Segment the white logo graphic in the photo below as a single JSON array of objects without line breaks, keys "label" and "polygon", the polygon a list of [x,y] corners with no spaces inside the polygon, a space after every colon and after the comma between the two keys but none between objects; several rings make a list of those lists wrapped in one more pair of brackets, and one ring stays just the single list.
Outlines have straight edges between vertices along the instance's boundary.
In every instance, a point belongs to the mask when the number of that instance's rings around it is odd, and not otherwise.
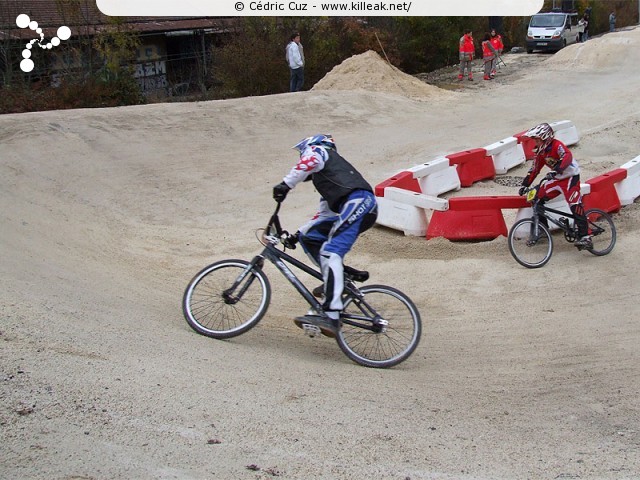
[{"label": "white logo graphic", "polygon": [[60,42],[69,39],[71,35],[71,30],[66,26],[59,27],[57,31],[57,36],[52,38],[50,42],[44,44],[44,34],[36,21],[31,21],[28,15],[24,14],[20,14],[16,19],[16,23],[19,28],[29,28],[37,33],[40,37],[40,39],[34,39],[30,41],[22,52],[23,59],[20,64],[21,71],[28,72],[32,71],[35,65],[31,58],[31,50],[34,43],[38,42],[38,45],[43,49],[51,49],[52,47],[60,45]]}]

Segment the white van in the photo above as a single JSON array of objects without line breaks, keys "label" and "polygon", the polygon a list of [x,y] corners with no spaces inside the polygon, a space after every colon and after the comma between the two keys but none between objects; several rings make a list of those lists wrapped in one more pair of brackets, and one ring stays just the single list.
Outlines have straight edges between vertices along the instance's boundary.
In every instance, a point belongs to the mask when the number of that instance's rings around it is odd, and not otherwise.
[{"label": "white van", "polygon": [[557,51],[568,45],[579,41],[580,35],[584,30],[584,26],[578,24],[578,18],[577,13],[555,12],[541,13],[532,16],[528,26],[526,41],[526,45],[527,53],[531,53],[535,50],[552,50]]}]

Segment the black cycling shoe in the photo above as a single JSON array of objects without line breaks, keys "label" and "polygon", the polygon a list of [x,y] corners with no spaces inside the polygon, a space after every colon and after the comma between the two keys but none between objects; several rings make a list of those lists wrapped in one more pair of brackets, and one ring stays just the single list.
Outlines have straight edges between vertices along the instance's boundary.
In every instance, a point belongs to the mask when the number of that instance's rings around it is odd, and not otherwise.
[{"label": "black cycling shoe", "polygon": [[347,275],[353,280],[357,282],[364,282],[369,279],[369,271],[364,271],[358,270],[352,267],[346,265],[343,267],[345,275]]}]

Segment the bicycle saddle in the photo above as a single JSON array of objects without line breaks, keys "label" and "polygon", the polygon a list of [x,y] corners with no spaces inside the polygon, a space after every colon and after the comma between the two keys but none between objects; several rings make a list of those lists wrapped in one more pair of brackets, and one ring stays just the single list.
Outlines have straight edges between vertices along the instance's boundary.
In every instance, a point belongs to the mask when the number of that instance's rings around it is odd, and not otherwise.
[{"label": "bicycle saddle", "polygon": [[369,271],[362,271],[346,265],[344,265],[344,273],[349,276],[353,280],[359,282],[365,282],[369,277]]}]

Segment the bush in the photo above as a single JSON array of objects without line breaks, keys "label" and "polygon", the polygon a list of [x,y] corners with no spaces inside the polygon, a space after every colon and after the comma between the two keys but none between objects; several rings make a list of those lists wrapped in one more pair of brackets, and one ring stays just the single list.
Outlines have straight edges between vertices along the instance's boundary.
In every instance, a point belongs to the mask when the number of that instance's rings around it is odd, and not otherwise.
[{"label": "bush", "polygon": [[28,84],[22,84],[0,88],[0,113],[19,113],[35,111],[81,108],[110,107],[145,103],[137,83],[131,75],[121,75],[116,80],[106,81],[96,78],[90,78],[82,82],[73,82],[67,81],[56,87],[51,87],[47,78]]}]

